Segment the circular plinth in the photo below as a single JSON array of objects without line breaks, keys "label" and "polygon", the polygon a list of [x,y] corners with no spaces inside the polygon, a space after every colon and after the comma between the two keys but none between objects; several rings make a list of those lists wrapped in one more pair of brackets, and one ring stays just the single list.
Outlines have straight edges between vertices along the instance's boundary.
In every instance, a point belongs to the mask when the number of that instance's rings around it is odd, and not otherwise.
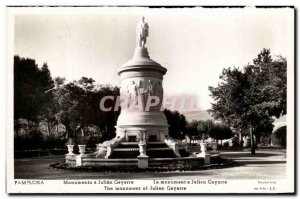
[{"label": "circular plinth", "polygon": [[149,55],[146,47],[136,47],[135,50],[133,58],[129,61],[121,66],[118,70],[118,74],[120,75],[125,71],[134,70],[138,71],[141,70],[145,71],[146,70],[152,70],[159,71],[162,75],[166,74],[167,70],[167,69],[163,67],[158,63],[152,60]]}]

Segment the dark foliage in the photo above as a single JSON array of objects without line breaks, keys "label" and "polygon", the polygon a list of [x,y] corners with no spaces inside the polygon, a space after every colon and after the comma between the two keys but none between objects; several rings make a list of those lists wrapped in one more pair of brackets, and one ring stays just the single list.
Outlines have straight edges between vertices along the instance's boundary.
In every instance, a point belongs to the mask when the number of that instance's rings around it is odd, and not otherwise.
[{"label": "dark foliage", "polygon": [[173,138],[178,139],[182,139],[185,137],[186,133],[186,128],[187,122],[185,116],[181,114],[177,111],[175,111],[173,112],[165,108],[164,113],[166,115],[167,121],[170,126],[169,127],[169,135]]}]

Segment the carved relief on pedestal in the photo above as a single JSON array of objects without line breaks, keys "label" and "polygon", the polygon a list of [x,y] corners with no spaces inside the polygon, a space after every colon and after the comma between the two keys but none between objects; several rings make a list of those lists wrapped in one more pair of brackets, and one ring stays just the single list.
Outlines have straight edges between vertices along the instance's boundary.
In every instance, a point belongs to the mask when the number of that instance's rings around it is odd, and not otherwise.
[{"label": "carved relief on pedestal", "polygon": [[155,96],[159,98],[159,103],[156,107],[151,107],[151,110],[159,110],[162,102],[163,96],[163,89],[162,85],[161,80],[155,79],[139,79],[135,78],[134,80],[128,80],[124,81],[122,86],[120,90],[121,96],[123,96],[128,102],[126,107],[128,108],[131,107],[135,107],[141,104],[141,105],[144,111],[146,106],[148,100],[151,100],[150,96]]}]

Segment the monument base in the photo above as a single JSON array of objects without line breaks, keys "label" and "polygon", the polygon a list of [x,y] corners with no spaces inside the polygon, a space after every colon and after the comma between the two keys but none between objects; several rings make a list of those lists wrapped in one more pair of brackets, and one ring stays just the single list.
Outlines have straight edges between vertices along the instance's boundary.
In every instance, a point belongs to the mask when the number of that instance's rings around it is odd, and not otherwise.
[{"label": "monument base", "polygon": [[[69,167],[82,167],[89,168],[87,167],[96,168],[110,168],[114,169],[118,168],[121,170],[127,168],[138,168],[142,169],[151,168],[164,168],[175,166],[182,163],[181,167],[187,165],[190,167],[195,167],[207,165],[212,164],[217,161],[220,157],[219,155],[210,155],[210,162],[207,161],[206,157],[191,157],[169,158],[150,158],[146,156],[141,156],[136,158],[118,159],[108,159],[98,158],[89,154],[87,156],[77,157],[78,156],[68,157],[68,163]],[[76,161],[80,159],[80,163]]]}]

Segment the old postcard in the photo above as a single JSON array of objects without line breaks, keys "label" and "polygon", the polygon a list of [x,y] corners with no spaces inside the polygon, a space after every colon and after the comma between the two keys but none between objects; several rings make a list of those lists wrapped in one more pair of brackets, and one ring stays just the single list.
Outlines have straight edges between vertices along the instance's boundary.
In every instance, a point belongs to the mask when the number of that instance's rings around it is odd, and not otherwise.
[{"label": "old postcard", "polygon": [[295,189],[294,72],[294,7],[250,7],[111,7],[18,7],[7,7],[7,163],[7,193],[40,193],[163,194],[202,194],[207,193],[258,194],[294,193]]}]

